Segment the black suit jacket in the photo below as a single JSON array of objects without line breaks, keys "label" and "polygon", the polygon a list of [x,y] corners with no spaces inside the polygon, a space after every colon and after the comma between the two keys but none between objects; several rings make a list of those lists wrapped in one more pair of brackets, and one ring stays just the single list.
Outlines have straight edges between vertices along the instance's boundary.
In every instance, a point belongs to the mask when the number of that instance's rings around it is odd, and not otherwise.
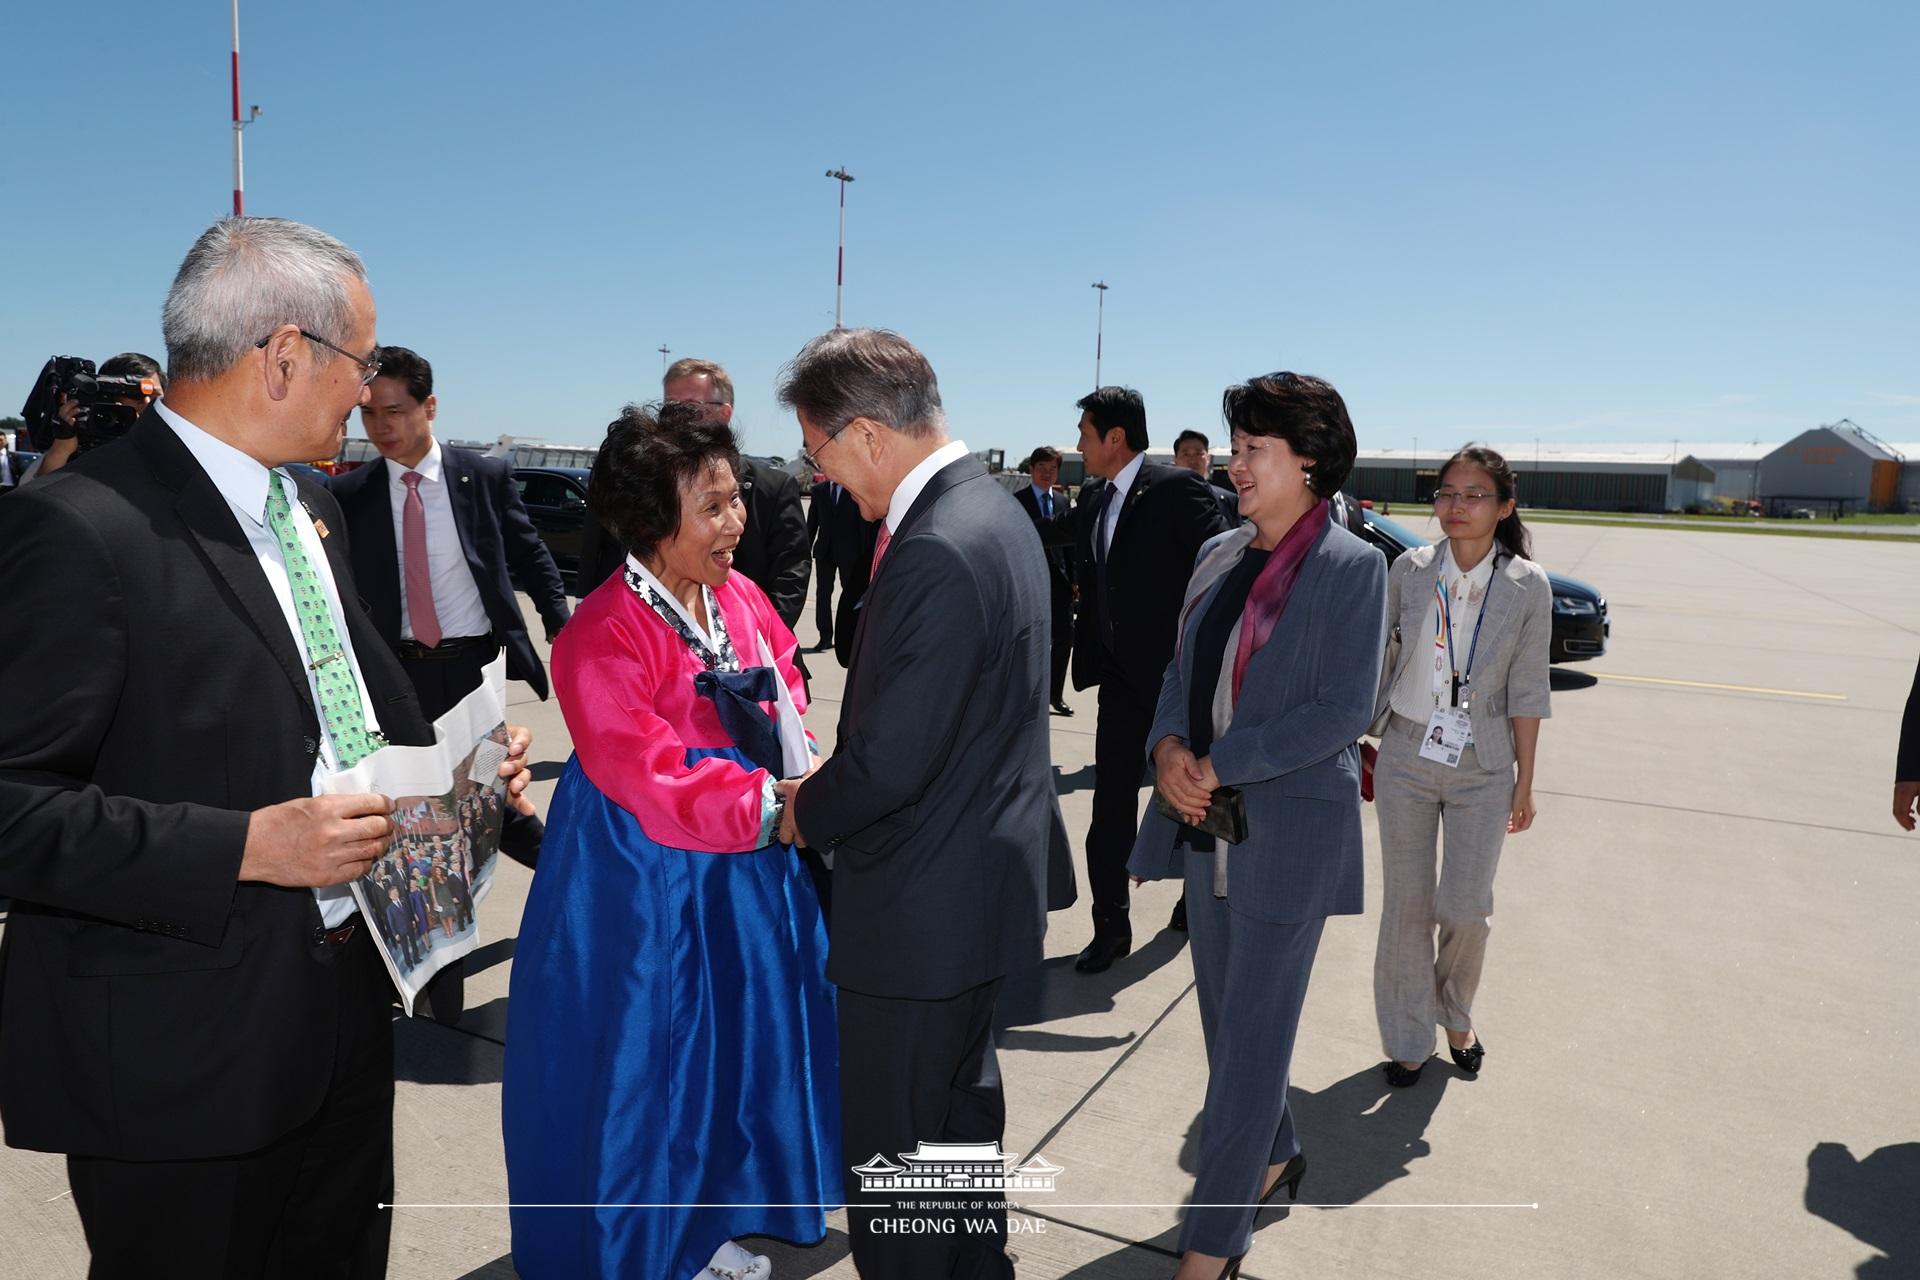
[{"label": "black suit jacket", "polygon": [[1236,526],[1240,523],[1239,500],[1237,490],[1209,482],[1214,497],[1221,507],[1223,515],[1229,528]]},{"label": "black suit jacket", "polygon": [[1145,460],[1126,495],[1107,559],[1105,600],[1101,600],[1101,578],[1094,554],[1095,527],[1105,506],[1099,495],[1084,498],[1076,512],[1076,580],[1081,586],[1082,604],[1076,627],[1073,669],[1074,687],[1082,689],[1114,679],[1123,680],[1149,707],[1155,702],[1175,647],[1180,609],[1200,545],[1229,526],[1213,487],[1194,472]]},{"label": "black suit jacket", "polygon": [[1920,781],[1920,670],[1917,671],[1904,711],[1897,755],[1895,781]]},{"label": "black suit jacket", "polygon": [[1067,839],[1053,785],[1048,736],[1049,590],[1043,552],[1008,496],[977,459],[963,458],[938,471],[909,510],[870,584],[854,644],[834,755],[799,790],[793,817],[810,845],[834,853],[829,981],[860,993],[896,998],[943,999],[1042,960],[1050,857],[1066,864]]},{"label": "black suit jacket", "polygon": [[[441,444],[443,474],[465,558],[496,638],[506,650],[508,676],[528,682],[543,701],[550,695],[546,672],[531,641],[510,573],[517,574],[550,632],[557,632],[570,616],[558,568],[527,515],[514,482],[512,462]],[[355,577],[363,599],[384,641],[396,650],[402,638],[402,590],[391,503],[388,460],[379,458],[331,480],[330,485],[351,530]]]},{"label": "black suit jacket", "polygon": [[[733,566],[767,594],[781,620],[791,629],[796,627],[805,603],[811,571],[811,517],[803,508],[798,481],[792,475],[752,458],[743,458],[741,480],[749,484],[746,519]],[[583,598],[621,567],[630,551],[625,542],[606,531],[592,516],[583,532],[582,549],[577,571],[575,595]]]},{"label": "black suit jacket", "polygon": [[[250,1152],[288,1133],[317,1111],[332,1072],[339,984],[313,946],[320,916],[311,891],[236,881],[252,810],[309,795],[321,731],[309,694],[300,649],[229,506],[174,432],[150,410],[123,439],[0,502],[0,654],[43,676],[39,694],[0,701],[0,895],[15,899],[0,948],[0,1118],[11,1146],[133,1160],[198,1158]],[[411,745],[432,741],[410,684],[356,600],[342,516],[325,490],[299,482],[299,497],[328,533],[323,540],[368,694],[389,739]]]},{"label": "black suit jacket", "polygon": [[1076,525],[1071,501],[1066,491],[1057,487],[1053,490],[1053,517],[1042,516],[1038,499],[1032,484],[1020,488],[1013,495],[1034,525],[1042,543],[1055,592],[1066,591],[1070,593],[1074,580],[1074,545]]}]

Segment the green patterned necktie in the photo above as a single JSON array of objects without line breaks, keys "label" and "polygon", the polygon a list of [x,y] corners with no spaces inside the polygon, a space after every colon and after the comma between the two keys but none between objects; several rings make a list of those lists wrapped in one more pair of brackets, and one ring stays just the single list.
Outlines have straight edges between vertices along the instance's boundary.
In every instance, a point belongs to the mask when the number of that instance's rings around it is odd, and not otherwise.
[{"label": "green patterned necktie", "polygon": [[326,592],[303,548],[278,471],[271,471],[266,520],[282,551],[305,651],[315,676],[320,712],[340,767],[348,769],[381,745],[367,729],[359,684],[334,624]]}]

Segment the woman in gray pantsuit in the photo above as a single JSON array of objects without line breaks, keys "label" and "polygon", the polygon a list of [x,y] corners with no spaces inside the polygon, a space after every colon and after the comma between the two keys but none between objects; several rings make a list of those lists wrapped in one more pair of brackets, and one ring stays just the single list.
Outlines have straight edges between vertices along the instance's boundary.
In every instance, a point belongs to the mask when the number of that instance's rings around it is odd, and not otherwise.
[{"label": "woman in gray pantsuit", "polygon": [[[1382,739],[1374,786],[1383,865],[1383,910],[1375,966],[1375,997],[1389,1083],[1402,1087],[1416,1083],[1433,1049],[1435,1025],[1445,1029],[1452,1058],[1468,1074],[1479,1072],[1485,1052],[1471,1018],[1490,929],[1495,871],[1505,836],[1529,829],[1536,814],[1532,791],[1540,720],[1548,716],[1552,592],[1546,572],[1528,558],[1529,538],[1516,512],[1516,479],[1508,462],[1489,448],[1469,446],[1452,457],[1439,473],[1434,506],[1447,540],[1402,554],[1389,575],[1389,617],[1400,642],[1399,655],[1381,680],[1374,729]],[[1436,882],[1436,843],[1443,824],[1446,843]]]},{"label": "woman in gray pantsuit", "polygon": [[1356,741],[1370,717],[1385,629],[1385,564],[1376,550],[1328,519],[1328,502],[1351,470],[1356,450],[1350,418],[1338,391],[1320,379],[1279,372],[1227,389],[1223,409],[1232,434],[1231,476],[1247,523],[1204,544],[1187,590],[1175,659],[1166,672],[1149,741],[1158,792],[1189,822],[1201,822],[1237,788],[1245,804],[1245,839],[1230,845],[1150,807],[1141,827],[1128,867],[1137,881],[1183,876],[1197,995],[1209,1063],[1196,1184],[1181,1234],[1179,1280],[1211,1280],[1235,1274],[1250,1243],[1255,1210],[1283,1186],[1296,1199],[1304,1162],[1286,1099],[1291,1053],[1314,955],[1327,916],[1362,911],[1362,844]]}]

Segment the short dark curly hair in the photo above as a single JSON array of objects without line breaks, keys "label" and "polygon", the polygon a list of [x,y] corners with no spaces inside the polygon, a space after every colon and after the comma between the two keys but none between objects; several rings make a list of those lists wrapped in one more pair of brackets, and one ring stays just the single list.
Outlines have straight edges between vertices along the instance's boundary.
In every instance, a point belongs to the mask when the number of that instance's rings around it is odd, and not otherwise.
[{"label": "short dark curly hair", "polygon": [[646,559],[681,527],[681,484],[699,476],[718,460],[737,478],[743,465],[736,438],[726,424],[709,420],[704,405],[674,402],[649,406],[630,405],[611,423],[592,469],[588,487],[587,509],[610,534],[626,543],[635,556]]},{"label": "short dark curly hair", "polygon": [[1294,453],[1310,461],[1308,484],[1316,495],[1325,499],[1338,492],[1351,473],[1358,453],[1354,429],[1344,401],[1336,389],[1322,378],[1288,372],[1274,372],[1226,388],[1221,406],[1228,430],[1283,439]]}]

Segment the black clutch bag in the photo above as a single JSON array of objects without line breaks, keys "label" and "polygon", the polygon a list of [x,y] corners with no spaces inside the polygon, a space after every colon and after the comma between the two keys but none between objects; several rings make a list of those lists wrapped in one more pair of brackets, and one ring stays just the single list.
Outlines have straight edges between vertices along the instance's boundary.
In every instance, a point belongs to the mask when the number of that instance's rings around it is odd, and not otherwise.
[{"label": "black clutch bag", "polygon": [[1178,824],[1191,826],[1196,830],[1231,844],[1241,844],[1247,840],[1247,820],[1244,794],[1237,788],[1223,786],[1215,790],[1204,820],[1197,824],[1190,823],[1156,788],[1153,793],[1153,803],[1158,811]]}]

